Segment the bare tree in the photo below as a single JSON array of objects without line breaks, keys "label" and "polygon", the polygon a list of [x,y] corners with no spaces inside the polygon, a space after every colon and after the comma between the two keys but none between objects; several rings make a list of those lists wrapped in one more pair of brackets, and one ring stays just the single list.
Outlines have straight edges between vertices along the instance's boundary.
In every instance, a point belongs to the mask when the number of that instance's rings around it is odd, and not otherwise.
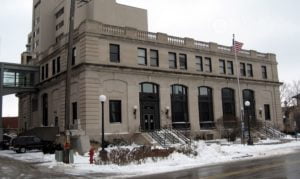
[{"label": "bare tree", "polygon": [[297,104],[297,100],[294,98],[293,97],[299,94],[300,94],[300,80],[299,80],[288,83],[282,83],[284,84],[280,86],[280,97],[282,106],[285,106],[285,101],[287,106],[296,106]]}]

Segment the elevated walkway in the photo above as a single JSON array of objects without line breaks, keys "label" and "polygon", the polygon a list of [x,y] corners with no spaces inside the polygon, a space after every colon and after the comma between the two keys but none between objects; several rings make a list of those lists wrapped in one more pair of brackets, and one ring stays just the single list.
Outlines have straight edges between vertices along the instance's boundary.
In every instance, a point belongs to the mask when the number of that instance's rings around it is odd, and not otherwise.
[{"label": "elevated walkway", "polygon": [[3,96],[17,93],[32,92],[36,91],[35,85],[39,82],[39,67],[37,66],[32,66],[19,64],[7,63],[0,62],[0,141],[2,141],[3,134],[2,115],[2,98]]}]

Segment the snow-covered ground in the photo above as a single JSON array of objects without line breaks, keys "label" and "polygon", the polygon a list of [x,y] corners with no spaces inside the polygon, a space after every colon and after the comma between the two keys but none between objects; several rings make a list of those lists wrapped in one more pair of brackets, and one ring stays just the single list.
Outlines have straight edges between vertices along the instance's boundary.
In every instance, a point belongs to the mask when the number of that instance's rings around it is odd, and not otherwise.
[{"label": "snow-covered ground", "polygon": [[[163,159],[156,161],[149,159],[145,163],[137,165],[138,164],[132,164],[125,166],[120,166],[111,164],[109,165],[90,165],[88,154],[84,156],[75,155],[73,164],[68,165],[55,161],[55,155],[44,155],[40,152],[29,152],[25,154],[17,154],[12,151],[0,151],[0,156],[4,156],[24,161],[33,162],[42,162],[39,165],[45,166],[51,168],[58,168],[69,174],[73,174],[96,173],[112,174],[126,176],[144,175],[154,173],[159,173],[191,168],[220,163],[241,160],[259,158],[285,154],[294,152],[300,149],[300,141],[294,141],[282,144],[270,144],[278,141],[270,140],[260,141],[259,145],[250,146],[238,144],[225,145],[213,144],[207,144],[203,141],[194,142],[193,146],[198,153],[198,156],[188,156],[178,153],[171,154],[167,159]],[[129,146],[129,148],[133,148],[135,146]],[[269,144],[267,145],[261,145],[263,144]],[[112,148],[108,148],[110,151]]]}]

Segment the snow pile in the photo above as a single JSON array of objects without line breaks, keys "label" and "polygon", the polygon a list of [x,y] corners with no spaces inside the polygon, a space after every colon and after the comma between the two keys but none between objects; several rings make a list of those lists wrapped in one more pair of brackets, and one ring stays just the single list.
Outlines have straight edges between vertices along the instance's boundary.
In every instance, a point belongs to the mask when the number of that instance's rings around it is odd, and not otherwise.
[{"label": "snow pile", "polygon": [[[191,155],[187,155],[176,152],[172,153],[169,157],[155,161],[150,158],[144,163],[139,165],[135,164],[131,164],[124,166],[120,166],[112,164],[108,165],[89,165],[89,155],[80,156],[76,154],[74,157],[74,164],[68,165],[61,163],[55,162],[54,155],[44,155],[39,152],[34,152],[23,154],[17,154],[12,151],[1,151],[0,156],[10,157],[18,160],[22,160],[30,162],[47,162],[40,165],[42,165],[51,168],[58,168],[63,170],[63,172],[71,174],[96,173],[101,173],[128,176],[142,175],[154,173],[166,172],[184,169],[225,162],[249,159],[272,156],[273,155],[280,155],[293,152],[300,148],[300,142],[294,141],[285,144],[259,145],[250,146],[238,144],[225,145],[213,144],[208,145],[203,141],[198,141],[193,143],[191,147],[197,152],[197,156]],[[260,143],[270,143],[275,141],[267,140]],[[137,147],[136,145],[126,147],[130,149]],[[108,147],[108,151],[114,149]]]}]

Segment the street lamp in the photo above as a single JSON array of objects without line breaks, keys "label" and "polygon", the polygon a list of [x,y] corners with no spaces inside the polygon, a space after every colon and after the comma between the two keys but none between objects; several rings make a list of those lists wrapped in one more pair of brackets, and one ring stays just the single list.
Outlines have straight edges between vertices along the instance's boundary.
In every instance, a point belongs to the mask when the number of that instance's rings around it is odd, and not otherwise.
[{"label": "street lamp", "polygon": [[250,106],[250,102],[249,101],[245,101],[245,106],[247,110],[248,120],[248,137],[249,135],[247,143],[249,145],[253,145],[253,141],[251,135],[251,131],[250,122],[251,118],[250,109],[249,110]]},{"label": "street lamp", "polygon": [[106,100],[106,96],[104,95],[100,95],[99,98],[100,103],[101,101],[102,113],[102,144],[101,142],[102,151],[106,150],[103,148],[105,148],[104,139],[104,103]]}]

